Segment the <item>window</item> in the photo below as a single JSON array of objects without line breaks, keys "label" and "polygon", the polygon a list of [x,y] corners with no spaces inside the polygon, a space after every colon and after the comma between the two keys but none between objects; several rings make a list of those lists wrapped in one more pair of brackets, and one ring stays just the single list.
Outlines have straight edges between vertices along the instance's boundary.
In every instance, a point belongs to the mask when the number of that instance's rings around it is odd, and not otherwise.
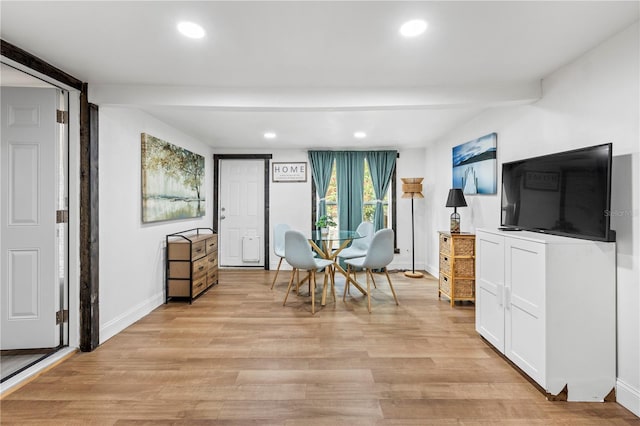
[{"label": "window", "polygon": [[[363,216],[363,220],[366,221],[373,222],[376,205],[377,203],[369,166],[367,161],[365,158],[364,183]],[[391,184],[389,189],[382,200],[382,205],[384,213],[384,227],[387,228],[391,227],[389,204],[390,195],[393,185]]]},{"label": "window", "polygon": [[[365,158],[364,173],[363,213],[363,221],[373,222],[376,203],[376,198],[369,167],[367,160]],[[327,215],[333,217],[336,222],[338,222],[337,183],[335,160],[334,159],[330,183],[325,198]],[[394,199],[392,191],[395,191],[395,171],[392,182],[387,193],[382,202],[384,214],[384,228],[395,228],[393,217],[394,209],[392,207],[394,203],[389,201]],[[314,206],[317,208],[317,198],[315,185],[312,185]],[[316,213],[314,208],[313,221],[315,224]]]}]

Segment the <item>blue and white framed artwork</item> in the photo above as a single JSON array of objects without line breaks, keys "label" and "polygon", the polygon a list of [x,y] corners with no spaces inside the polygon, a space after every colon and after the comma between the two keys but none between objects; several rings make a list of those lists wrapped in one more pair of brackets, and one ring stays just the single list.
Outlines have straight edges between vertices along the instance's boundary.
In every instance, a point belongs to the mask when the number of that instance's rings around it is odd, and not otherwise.
[{"label": "blue and white framed artwork", "polygon": [[478,194],[497,194],[497,133],[492,133],[457,146],[452,149],[452,175],[453,177],[452,188],[462,188],[465,195]]}]

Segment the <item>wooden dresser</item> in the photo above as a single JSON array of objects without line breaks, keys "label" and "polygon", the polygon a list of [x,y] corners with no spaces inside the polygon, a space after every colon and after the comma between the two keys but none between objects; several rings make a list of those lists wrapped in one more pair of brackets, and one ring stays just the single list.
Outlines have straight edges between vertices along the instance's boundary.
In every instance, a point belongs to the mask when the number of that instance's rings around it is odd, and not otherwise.
[{"label": "wooden dresser", "polygon": [[166,235],[166,298],[165,303],[174,298],[182,299],[191,302],[218,281],[218,250],[217,235],[209,228],[197,228],[172,234]]},{"label": "wooden dresser", "polygon": [[475,235],[470,233],[459,233],[439,232],[439,298],[443,295],[450,299],[451,306],[454,306],[455,301],[475,301]]}]

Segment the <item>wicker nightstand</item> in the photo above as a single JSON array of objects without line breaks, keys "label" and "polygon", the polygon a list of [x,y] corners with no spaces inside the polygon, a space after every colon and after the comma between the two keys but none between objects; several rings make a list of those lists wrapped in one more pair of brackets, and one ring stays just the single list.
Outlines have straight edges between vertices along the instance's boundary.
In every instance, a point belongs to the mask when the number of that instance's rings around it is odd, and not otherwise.
[{"label": "wicker nightstand", "polygon": [[443,295],[449,298],[453,307],[456,301],[475,301],[475,235],[470,233],[459,233],[439,232],[439,298]]}]

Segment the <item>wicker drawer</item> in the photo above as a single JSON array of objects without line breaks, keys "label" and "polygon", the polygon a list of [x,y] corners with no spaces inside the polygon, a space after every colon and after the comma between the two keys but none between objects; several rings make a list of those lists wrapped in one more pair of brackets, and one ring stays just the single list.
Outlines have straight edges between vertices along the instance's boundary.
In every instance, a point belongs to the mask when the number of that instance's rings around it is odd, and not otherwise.
[{"label": "wicker drawer", "polygon": [[456,256],[475,256],[475,242],[474,238],[454,238],[453,243],[453,254]]},{"label": "wicker drawer", "polygon": [[[441,274],[439,282],[440,291],[444,294],[452,299],[458,299],[456,300],[464,299],[475,300],[475,280],[471,279],[455,279],[455,281],[449,276]],[[455,289],[452,295],[452,287]]]},{"label": "wicker drawer", "polygon": [[475,301],[475,235],[468,233],[459,233],[439,232],[439,250],[440,254],[439,259],[439,296],[442,295],[448,296],[453,307],[456,300],[460,300]]},{"label": "wicker drawer", "polygon": [[475,237],[470,234],[457,234],[453,235],[446,233],[439,233],[439,252],[443,254],[457,256],[475,256]]},{"label": "wicker drawer", "polygon": [[440,256],[439,265],[439,269],[440,273],[444,273],[450,275],[451,275],[451,259],[449,255],[447,254],[442,254],[441,252]]},{"label": "wicker drawer", "polygon": [[451,237],[445,234],[440,233],[439,238],[439,249],[440,253],[448,255],[452,254],[451,253]]},{"label": "wicker drawer", "polygon": [[448,275],[458,277],[475,277],[475,258],[453,258],[449,255],[441,254],[440,257],[439,267],[440,271]]}]

